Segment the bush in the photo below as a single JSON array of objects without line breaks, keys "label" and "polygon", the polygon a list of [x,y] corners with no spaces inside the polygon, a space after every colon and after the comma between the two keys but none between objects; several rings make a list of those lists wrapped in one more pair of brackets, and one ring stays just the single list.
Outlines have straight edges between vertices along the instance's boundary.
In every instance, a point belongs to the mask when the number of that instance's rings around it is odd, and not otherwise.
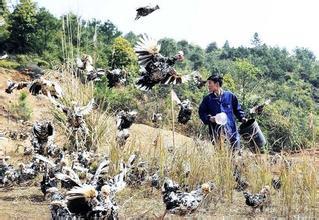
[{"label": "bush", "polygon": [[309,122],[310,113],[301,108],[296,107],[292,104],[283,100],[279,100],[274,102],[270,105],[262,118],[260,118],[259,122],[270,146],[273,151],[288,150],[293,150],[307,147],[311,146],[311,142],[314,137],[312,136],[313,132]]},{"label": "bush", "polygon": [[27,94],[24,92],[22,92],[19,97],[18,102],[11,105],[9,110],[14,117],[18,119],[20,119],[26,121],[30,119],[32,115],[32,110],[28,104],[26,98],[27,100]]},{"label": "bush", "polygon": [[6,68],[9,69],[17,69],[15,68],[19,67],[19,63],[13,61],[5,60],[0,60],[0,67]]}]

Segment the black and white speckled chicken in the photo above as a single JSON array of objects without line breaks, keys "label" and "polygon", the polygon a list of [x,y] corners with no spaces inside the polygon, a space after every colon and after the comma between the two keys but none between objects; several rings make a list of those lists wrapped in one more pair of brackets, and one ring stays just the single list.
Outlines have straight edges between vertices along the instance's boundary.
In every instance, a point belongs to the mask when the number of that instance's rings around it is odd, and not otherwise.
[{"label": "black and white speckled chicken", "polygon": [[162,113],[153,113],[151,120],[153,124],[154,122],[155,124],[161,122],[163,118],[162,117]]},{"label": "black and white speckled chicken", "polygon": [[108,87],[111,88],[118,86],[125,85],[126,80],[127,76],[127,72],[125,70],[119,69],[116,69],[112,70],[107,70],[106,73],[106,77],[108,81]]},{"label": "black and white speckled chicken", "polygon": [[112,190],[110,186],[108,185],[103,185],[101,189],[98,194],[98,201],[99,203],[94,207],[92,211],[89,215],[89,218],[94,219],[118,219],[118,207],[115,202],[113,197],[112,196]]},{"label": "black and white speckled chicken", "polygon": [[50,101],[67,116],[67,127],[70,129],[71,133],[75,140],[76,146],[75,146],[78,150],[79,148],[80,142],[84,141],[89,133],[84,117],[89,114],[96,108],[96,104],[93,97],[90,101],[86,106],[80,106],[78,102],[73,102],[71,107],[68,107],[63,105],[55,100],[51,98]]},{"label": "black and white speckled chicken", "polygon": [[187,99],[183,101],[184,102],[179,103],[180,109],[178,116],[178,122],[184,124],[186,124],[191,118],[192,113],[192,109],[191,102]]},{"label": "black and white speckled chicken", "polygon": [[123,147],[126,143],[127,139],[130,137],[130,133],[128,129],[124,129],[122,130],[118,130],[117,133],[116,137],[116,141],[120,147]]},{"label": "black and white speckled chicken", "polygon": [[95,69],[93,65],[93,60],[91,56],[86,54],[83,54],[82,58],[76,58],[76,64],[77,68],[76,75],[79,76],[83,84],[84,83],[91,81],[97,82],[95,81],[100,81],[102,77],[106,75],[106,71],[103,69],[97,68],[99,69]]},{"label": "black and white speckled chicken", "polygon": [[8,165],[7,169],[4,174],[3,179],[3,181],[2,179],[4,185],[6,186],[13,185],[15,184],[19,177],[18,173],[17,172],[12,165]]},{"label": "black and white speckled chicken", "polygon": [[248,192],[243,192],[244,197],[245,197],[245,204],[253,208],[253,211],[254,213],[256,209],[259,208],[261,212],[262,212],[264,208],[270,204],[270,187],[268,186],[264,186],[258,194],[252,194]]},{"label": "black and white speckled chicken", "polygon": [[58,219],[71,219],[72,217],[70,212],[67,207],[67,202],[65,199],[63,194],[55,187],[52,187],[47,190],[47,196],[49,199],[50,203],[49,207],[51,212],[51,217],[53,220]]},{"label": "black and white speckled chicken", "polygon": [[[9,55],[5,52],[3,53],[1,53],[0,58],[0,60],[8,59],[9,57]],[[3,23],[1,22],[4,22],[4,18],[3,20],[2,16],[0,16],[0,27],[1,27]]]},{"label": "black and white speckled chicken", "polygon": [[233,175],[235,179],[236,183],[235,189],[239,192],[245,190],[249,185],[249,183],[243,178],[239,169],[237,166],[235,166]]},{"label": "black and white speckled chicken", "polygon": [[150,179],[151,187],[158,189],[160,189],[161,185],[160,183],[160,179],[159,172],[157,172],[155,173],[149,177]]},{"label": "black and white speckled chicken", "polygon": [[116,119],[117,128],[118,130],[129,129],[134,122],[136,118],[137,114],[137,112],[135,111],[126,111],[122,110],[117,114]]},{"label": "black and white speckled chicken", "polygon": [[152,39],[145,35],[140,38],[140,40],[135,48],[135,52],[137,53],[138,57],[139,64],[141,68],[140,71],[141,76],[136,83],[138,87],[144,90],[149,90],[157,84],[179,84],[187,81],[190,79],[190,75],[180,76],[173,67],[175,63],[183,61],[184,57],[184,52],[180,51],[174,56],[169,58],[163,56],[159,53],[160,47],[156,40]]},{"label": "black and white speckled chicken", "polygon": [[275,177],[273,178],[272,179],[272,183],[271,181],[272,186],[275,190],[279,190],[281,188],[282,184],[281,178],[279,177]]},{"label": "black and white speckled chicken", "polygon": [[137,114],[137,112],[135,111],[131,111],[129,112],[127,111],[122,110],[117,114],[116,119],[117,129],[117,133],[116,140],[119,145],[120,146],[124,146],[126,142],[130,135],[129,130],[128,130],[134,122],[136,118]]},{"label": "black and white speckled chicken", "polygon": [[205,85],[207,81],[205,80],[203,80],[203,78],[198,71],[196,71],[192,73],[193,79],[197,88],[201,89],[204,85],[205,87]]},{"label": "black and white speckled chicken", "polygon": [[157,5],[154,7],[148,6],[142,7],[138,7],[140,8],[136,9],[137,13],[135,20],[137,20],[141,17],[144,16],[142,17],[146,16],[159,9],[159,6]]},{"label": "black and white speckled chicken", "polygon": [[210,184],[206,183],[202,184],[201,186],[194,190],[188,193],[189,192],[182,192],[179,185],[175,183],[171,180],[167,178],[164,182],[164,184],[162,190],[163,200],[166,206],[166,210],[163,217],[164,217],[167,212],[173,214],[181,215],[181,216],[195,212],[197,209],[201,204],[205,196],[206,195],[210,192],[211,188]]},{"label": "black and white speckled chicken", "polygon": [[22,82],[18,82],[8,81],[7,86],[5,90],[6,93],[12,93],[14,89],[20,90],[26,87],[28,87],[30,93],[35,96],[42,94],[49,97],[53,97],[57,99],[61,98],[63,96],[63,92],[61,87],[58,83],[51,81],[45,79],[41,77],[41,78],[33,80],[33,81]]},{"label": "black and white speckled chicken", "polygon": [[18,177],[18,184],[20,184],[33,179],[37,176],[38,172],[32,168],[22,163],[19,163],[17,171]]},{"label": "black and white speckled chicken", "polygon": [[257,105],[251,108],[249,112],[250,112],[250,114],[260,115],[264,111],[264,107],[270,104],[271,100],[269,99],[267,99],[264,103],[260,104]]},{"label": "black and white speckled chicken", "polygon": [[53,187],[57,187],[57,179],[56,179],[53,171],[49,169],[47,169],[47,170],[44,174],[41,182],[40,183],[40,187],[42,192],[44,196],[44,198],[46,198],[47,192],[47,190]]},{"label": "black and white speckled chicken", "polygon": [[138,159],[134,159],[136,160],[129,166],[128,172],[127,170],[126,181],[127,185],[135,187],[141,186],[142,184],[146,182],[148,175],[148,169],[147,165],[145,161],[135,161]]},{"label": "black and white speckled chicken", "polygon": [[79,187],[75,187],[66,193],[67,207],[70,212],[78,217],[86,218],[89,212],[91,212],[98,202],[97,199],[98,193],[93,186],[89,185],[84,185]]},{"label": "black and white speckled chicken", "polygon": [[86,81],[92,81],[94,82],[101,81],[102,77],[106,75],[107,73],[104,69],[98,68],[100,69],[95,69],[87,73],[86,77]]},{"label": "black and white speckled chicken", "polygon": [[33,125],[32,130],[32,135],[31,144],[35,153],[36,153],[47,156],[48,152],[48,148],[52,143],[53,145],[54,133],[54,128],[51,122],[47,121],[42,121],[44,122],[37,122]]}]

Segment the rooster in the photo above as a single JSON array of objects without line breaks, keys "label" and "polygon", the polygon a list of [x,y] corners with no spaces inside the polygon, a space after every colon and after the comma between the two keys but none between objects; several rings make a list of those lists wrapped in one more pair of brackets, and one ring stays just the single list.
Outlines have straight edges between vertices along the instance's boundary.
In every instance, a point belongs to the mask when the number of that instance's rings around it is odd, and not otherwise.
[{"label": "rooster", "polygon": [[75,187],[69,191],[67,192],[66,197],[67,203],[67,207],[70,212],[74,214],[82,217],[86,217],[87,213],[88,213],[94,210],[92,209],[98,204],[97,199],[98,193],[93,186],[89,185],[84,185],[80,187]]},{"label": "rooster", "polygon": [[137,20],[141,17],[143,16],[143,17],[148,15],[157,10],[160,9],[158,5],[154,6],[156,7],[147,6],[138,8],[137,10],[136,8],[137,14],[135,20]]},{"label": "rooster", "polygon": [[168,58],[163,56],[159,53],[160,47],[156,40],[152,39],[145,35],[143,35],[135,48],[135,52],[136,52],[138,56],[138,60],[141,67],[140,74],[141,72],[141,76],[136,83],[138,87],[147,91],[151,89],[157,84],[179,84],[187,81],[190,79],[190,75],[183,76],[179,75],[173,67],[173,66],[177,61],[180,62],[184,60],[184,55],[183,51],[179,51],[175,56]]}]

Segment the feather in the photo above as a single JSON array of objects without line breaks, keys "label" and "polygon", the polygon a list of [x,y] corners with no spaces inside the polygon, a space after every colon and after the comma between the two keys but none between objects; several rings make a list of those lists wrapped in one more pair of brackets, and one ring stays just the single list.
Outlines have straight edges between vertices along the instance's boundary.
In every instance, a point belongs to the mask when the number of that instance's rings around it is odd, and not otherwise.
[{"label": "feather", "polygon": [[48,159],[48,158],[38,154],[37,153],[34,157],[34,158],[42,161],[48,164],[53,167],[57,166],[56,165],[55,163]]},{"label": "feather", "polygon": [[70,180],[73,183],[75,184],[73,185],[82,186],[82,184],[80,180],[75,178],[72,178],[71,176],[61,173],[57,173],[56,172],[55,177],[60,180],[69,182]]},{"label": "feather", "polygon": [[78,56],[76,59],[76,64],[78,68],[83,68],[84,67],[84,63],[82,61]]},{"label": "feather", "polygon": [[92,100],[86,105],[88,106],[81,107],[79,108],[78,113],[81,115],[86,115],[90,113],[94,108],[95,105],[94,98],[90,99]]},{"label": "feather", "polygon": [[66,193],[66,199],[68,200],[72,200],[80,198],[85,198],[86,200],[91,199],[97,197],[98,194],[94,187],[91,185],[83,185],[79,187],[77,187],[77,186],[72,189]]},{"label": "feather", "polygon": [[171,90],[171,96],[172,100],[173,100],[178,104],[182,103],[181,102],[174,90]]},{"label": "feather", "polygon": [[104,169],[109,166],[110,162],[108,159],[104,159],[100,164],[95,173],[92,181],[92,185],[96,186],[101,173],[102,173],[103,169]]}]

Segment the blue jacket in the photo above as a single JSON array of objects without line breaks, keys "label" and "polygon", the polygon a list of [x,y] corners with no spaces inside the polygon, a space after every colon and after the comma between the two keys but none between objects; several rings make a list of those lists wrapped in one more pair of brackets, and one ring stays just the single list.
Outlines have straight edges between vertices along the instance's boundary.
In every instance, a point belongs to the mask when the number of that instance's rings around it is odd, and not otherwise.
[{"label": "blue jacket", "polygon": [[[223,91],[221,96],[219,97],[212,93],[204,97],[202,103],[200,104],[199,111],[199,115],[204,124],[211,124],[209,120],[209,114],[210,116],[214,116],[217,114],[222,112],[226,113],[227,117],[227,123],[225,127],[226,127],[227,134],[231,137],[237,136],[237,131],[234,116],[235,115],[240,122],[245,116],[245,114],[243,110],[242,110],[237,98],[234,94],[229,91]],[[214,124],[211,125],[214,127]]]}]

